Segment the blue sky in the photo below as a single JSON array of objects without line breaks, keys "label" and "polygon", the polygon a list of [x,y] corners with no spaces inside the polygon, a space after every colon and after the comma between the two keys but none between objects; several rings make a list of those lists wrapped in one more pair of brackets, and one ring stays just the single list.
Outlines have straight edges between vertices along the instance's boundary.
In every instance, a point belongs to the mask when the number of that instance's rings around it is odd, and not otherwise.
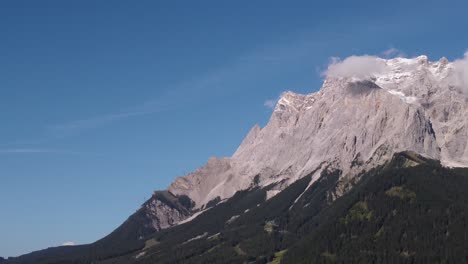
[{"label": "blue sky", "polygon": [[285,1],[157,1],[33,1],[9,0],[0,2],[0,238],[0,256],[12,256],[67,242],[88,243],[106,235],[125,220],[155,189],[164,189],[173,179],[199,167],[211,156],[231,156],[253,124],[265,125],[272,111],[264,102],[275,99],[285,90],[308,93],[319,90],[322,79],[321,74],[331,57],[370,54],[378,55],[393,47],[410,56],[425,54],[434,61],[445,55],[450,59],[462,57],[468,45],[466,12],[468,5],[460,1],[321,1],[296,1],[287,5]]}]

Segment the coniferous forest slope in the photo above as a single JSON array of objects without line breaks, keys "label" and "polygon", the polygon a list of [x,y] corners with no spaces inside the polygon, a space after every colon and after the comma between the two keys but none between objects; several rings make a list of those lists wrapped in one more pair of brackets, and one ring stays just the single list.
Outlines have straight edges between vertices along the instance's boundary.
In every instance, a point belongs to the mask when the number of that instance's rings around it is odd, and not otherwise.
[{"label": "coniferous forest slope", "polygon": [[442,167],[438,161],[427,159],[410,152],[395,154],[391,161],[357,177],[349,191],[337,199],[335,193],[339,184],[340,171],[324,170],[318,180],[308,188],[310,175],[295,182],[274,197],[265,201],[267,190],[272,187],[258,188],[253,181],[251,189],[238,192],[230,199],[220,202],[204,212],[190,222],[149,234],[145,234],[140,243],[126,239],[121,235],[99,242],[101,246],[89,245],[74,247],[61,247],[38,252],[15,259],[11,259],[6,263],[100,263],[104,264],[135,263],[334,263],[468,263],[468,257],[468,198],[468,169],[453,169]]}]

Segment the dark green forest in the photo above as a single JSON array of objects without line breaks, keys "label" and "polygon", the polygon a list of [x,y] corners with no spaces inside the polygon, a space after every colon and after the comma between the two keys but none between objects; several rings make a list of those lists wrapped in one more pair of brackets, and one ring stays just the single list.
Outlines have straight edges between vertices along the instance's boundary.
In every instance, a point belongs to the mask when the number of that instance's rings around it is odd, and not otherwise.
[{"label": "dark green forest", "polygon": [[[261,189],[252,184],[252,189],[236,193],[231,199],[223,202],[213,201],[213,206],[191,222],[144,236],[142,240],[126,240],[126,231],[121,230],[97,246],[61,247],[38,252],[15,259],[11,259],[6,263],[98,263],[102,264],[145,263],[468,263],[468,181],[468,169],[451,169],[442,167],[437,161],[428,160],[411,153],[399,153],[385,165],[364,173],[346,194],[335,200],[337,187],[341,182],[339,171],[325,170],[320,179],[307,189],[311,176],[302,178],[271,199],[265,201],[266,193],[271,186]],[[183,198],[180,202],[187,208],[192,205]],[[132,226],[138,227],[137,216],[127,220],[136,222]]]}]

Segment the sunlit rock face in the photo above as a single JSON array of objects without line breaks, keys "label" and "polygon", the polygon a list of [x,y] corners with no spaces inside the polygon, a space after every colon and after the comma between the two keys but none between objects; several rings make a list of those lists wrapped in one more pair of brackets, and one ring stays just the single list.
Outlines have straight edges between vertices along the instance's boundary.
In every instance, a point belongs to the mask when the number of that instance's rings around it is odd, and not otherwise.
[{"label": "sunlit rock face", "polygon": [[146,213],[147,211],[147,217],[151,219],[151,224],[154,230],[158,231],[172,226],[185,219],[187,215],[175,208],[172,208],[159,200],[154,199],[149,203],[145,205]]},{"label": "sunlit rock face", "polygon": [[[176,195],[186,195],[194,201],[196,208],[202,208],[210,201],[218,197],[222,200],[231,197],[236,191],[246,189],[253,186],[265,186],[275,183],[281,183],[281,189],[302,177],[318,169],[331,168],[341,171],[341,178],[351,178],[363,171],[384,163],[396,152],[412,151],[428,157],[440,160],[447,166],[468,166],[468,137],[467,98],[457,64],[444,58],[436,62],[430,62],[425,55],[413,59],[399,58],[386,60],[373,57],[366,57],[366,63],[377,69],[369,74],[357,71],[347,71],[345,60],[338,70],[329,71],[322,87],[319,91],[307,95],[285,92],[279,100],[267,125],[262,128],[257,125],[253,127],[232,157],[228,158],[211,158],[205,166],[183,177],[179,177],[167,189]],[[358,63],[349,67],[359,67]]]}]

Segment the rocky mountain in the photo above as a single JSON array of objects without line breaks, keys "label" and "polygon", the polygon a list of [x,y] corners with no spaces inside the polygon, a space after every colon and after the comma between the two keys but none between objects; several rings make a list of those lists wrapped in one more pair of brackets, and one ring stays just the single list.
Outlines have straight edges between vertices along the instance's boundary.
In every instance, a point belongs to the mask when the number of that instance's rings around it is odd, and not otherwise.
[{"label": "rocky mountain", "polygon": [[[455,173],[444,167],[468,167],[468,104],[464,81],[466,68],[459,61],[451,62],[444,58],[436,62],[429,61],[427,57],[383,59],[370,56],[362,56],[334,62],[324,74],[326,78],[321,90],[307,95],[285,92],[280,98],[267,125],[262,128],[257,125],[253,127],[231,158],[210,158],[207,164],[195,171],[177,179],[164,191],[158,191],[133,215],[110,235],[92,244],[65,250],[54,249],[53,258],[61,263],[89,263],[85,261],[112,259],[120,263],[144,260],[157,244],[159,250],[152,253],[164,263],[185,262],[180,259],[173,259],[168,255],[174,245],[184,245],[183,249],[196,255],[185,255],[184,260],[207,253],[191,242],[208,241],[205,250],[211,250],[222,236],[230,246],[219,246],[219,249],[236,251],[233,261],[267,261],[274,252],[296,245],[299,251],[302,236],[311,233],[325,235],[311,226],[322,226],[322,221],[339,221],[349,213],[346,204],[359,202],[353,193],[357,186],[364,186],[365,179],[374,178],[388,167],[418,174],[407,167],[436,168],[448,174]],[[255,233],[246,232],[245,242],[228,236],[230,223],[244,223],[236,228],[255,228],[248,224],[247,218],[263,228],[268,235],[263,234],[259,239],[267,240],[275,246],[260,252],[249,252],[245,247],[235,248],[248,242],[248,237],[256,237]],[[11,260],[11,263],[50,263],[50,250]],[[357,216],[366,218],[369,204],[359,204]],[[320,247],[317,254],[325,254],[331,258],[337,258],[336,247],[334,253]],[[397,196],[409,194],[395,183]],[[378,187],[375,192],[386,192],[386,188]],[[258,215],[253,217],[247,213],[255,210]],[[260,260],[254,257],[256,253],[265,257]],[[298,259],[285,255],[293,263]],[[277,229],[287,232],[278,236]],[[271,234],[276,234],[275,240],[271,240]],[[334,214],[329,215],[323,210],[328,210]],[[426,195],[416,192],[417,197]],[[77,258],[82,262],[71,262]],[[336,205],[335,209],[326,209]],[[284,234],[293,234],[292,238]]]},{"label": "rocky mountain", "polygon": [[462,263],[468,255],[467,249],[461,245],[467,242],[468,231],[465,227],[468,223],[468,197],[465,190],[468,186],[468,169],[446,169],[438,161],[425,158],[413,152],[396,153],[382,165],[360,175],[361,179],[345,194],[334,200],[331,194],[335,188],[340,176],[339,170],[324,170],[319,179],[309,186],[313,173],[301,178],[270,199],[264,201],[270,186],[265,189],[253,188],[237,193],[224,203],[211,209],[191,222],[161,232],[150,238],[159,243],[128,255],[114,259],[115,263],[226,263],[453,263]]},{"label": "rocky mountain", "polygon": [[390,160],[379,166],[359,175],[359,179],[349,191],[335,199],[333,195],[340,179],[341,172],[330,168],[322,171],[319,179],[309,186],[314,173],[304,176],[268,200],[266,195],[275,185],[271,185],[264,188],[254,187],[238,192],[232,197],[206,211],[190,221],[146,235],[137,246],[113,239],[89,245],[53,248],[8,260],[7,263],[64,264],[97,263],[101,264],[156,263],[350,263],[463,263],[468,255],[468,250],[464,246],[468,241],[468,192],[468,168],[453,169],[441,166],[440,161],[428,159],[413,152],[395,153]]},{"label": "rocky mountain", "polygon": [[440,160],[447,166],[468,166],[468,128],[466,116],[468,104],[458,81],[458,72],[455,65],[444,58],[437,62],[430,62],[425,55],[413,59],[397,58],[388,60],[373,58],[380,69],[376,72],[367,76],[357,75],[338,75],[328,76],[320,90],[312,94],[302,95],[286,91],[279,100],[268,124],[263,128],[255,125],[231,158],[211,158],[206,165],[194,172],[176,179],[167,190],[176,195],[186,195],[193,200],[197,209],[202,209],[207,203],[216,199],[222,200],[230,197],[240,190],[246,189],[254,185],[264,187],[276,182],[277,187],[269,193],[269,198],[296,180],[316,170],[310,184],[317,180],[321,170],[330,166],[342,171],[343,186],[339,194],[345,192],[351,179],[362,171],[367,170],[389,160],[393,153],[410,150],[425,156]]}]

